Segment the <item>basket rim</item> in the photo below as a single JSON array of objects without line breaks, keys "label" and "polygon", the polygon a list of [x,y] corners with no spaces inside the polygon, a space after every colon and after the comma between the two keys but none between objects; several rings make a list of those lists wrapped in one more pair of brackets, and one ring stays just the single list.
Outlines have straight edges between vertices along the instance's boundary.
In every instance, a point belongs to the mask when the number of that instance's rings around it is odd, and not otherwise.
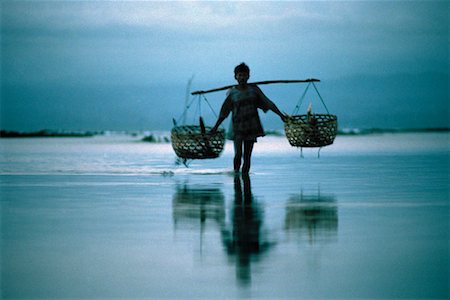
[{"label": "basket rim", "polygon": [[[192,128],[199,129],[202,127],[198,125],[177,125],[172,128],[171,131],[176,131],[177,129]],[[216,132],[221,132],[226,130],[223,128],[217,128]],[[205,129],[211,129],[214,127],[210,126],[205,126]]]},{"label": "basket rim", "polygon": [[171,133],[172,135],[176,135],[203,136],[207,136],[211,137],[216,136],[224,136],[225,134],[225,129],[221,128],[218,128],[216,132],[212,134],[211,135],[210,130],[213,128],[209,126],[205,126],[206,132],[204,133],[201,132],[201,127],[197,125],[179,125],[181,126],[176,126],[172,128]]},{"label": "basket rim", "polygon": [[[291,124],[299,125],[297,124],[304,125],[308,125],[307,121],[306,123],[301,121],[306,121],[308,120],[303,120],[309,116],[306,114],[302,114],[300,115],[293,115],[288,117],[284,123],[286,127],[287,126]],[[333,114],[314,114],[315,116],[324,117],[322,116],[327,116],[327,118],[324,118],[319,120],[318,124],[324,124],[337,122],[337,115]]]},{"label": "basket rim", "polygon": [[[319,113],[314,113],[310,115],[313,116],[330,116],[334,118],[337,118],[337,115],[335,114]],[[297,114],[295,115],[289,115],[287,118],[287,119],[292,118],[300,117],[304,116],[308,116],[308,114]]]}]

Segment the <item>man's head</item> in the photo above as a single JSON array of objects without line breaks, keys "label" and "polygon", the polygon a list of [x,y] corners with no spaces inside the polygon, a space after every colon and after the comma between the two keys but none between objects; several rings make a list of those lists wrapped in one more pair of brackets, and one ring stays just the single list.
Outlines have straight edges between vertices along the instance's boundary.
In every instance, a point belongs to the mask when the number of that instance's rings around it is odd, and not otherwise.
[{"label": "man's head", "polygon": [[237,66],[236,66],[234,70],[235,78],[238,82],[240,84],[246,84],[250,76],[250,70],[248,66],[244,63],[242,63]]},{"label": "man's head", "polygon": [[238,73],[245,73],[250,74],[250,70],[248,66],[244,63],[243,63],[239,64],[239,65],[235,67],[234,72],[236,76],[237,74]]}]

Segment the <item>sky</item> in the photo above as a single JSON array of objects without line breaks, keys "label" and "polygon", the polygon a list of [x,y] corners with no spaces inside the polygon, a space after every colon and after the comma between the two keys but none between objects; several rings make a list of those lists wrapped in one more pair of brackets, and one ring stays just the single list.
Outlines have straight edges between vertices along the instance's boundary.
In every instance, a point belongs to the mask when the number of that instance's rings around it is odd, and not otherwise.
[{"label": "sky", "polygon": [[[449,126],[449,1],[167,1],[161,2],[107,1],[1,1],[1,90],[0,129],[27,131],[43,129],[84,130],[170,130],[173,118],[179,119],[183,112],[188,81],[192,79],[191,90],[204,90],[234,83],[233,68],[244,61],[251,67],[251,81],[265,80],[318,78],[322,81],[316,85],[330,112],[338,116],[340,127],[416,128]],[[280,84],[260,87],[284,111],[291,114],[305,88],[305,84]],[[219,111],[226,92],[205,94],[215,113]],[[261,114],[266,129],[278,129],[283,125],[273,113]],[[301,114],[311,101],[316,112],[324,109],[316,95],[312,93],[305,98]],[[210,125],[216,119],[203,99],[200,111]],[[187,112],[193,117],[187,121],[194,123],[198,114],[198,98],[189,98],[194,103]]]}]

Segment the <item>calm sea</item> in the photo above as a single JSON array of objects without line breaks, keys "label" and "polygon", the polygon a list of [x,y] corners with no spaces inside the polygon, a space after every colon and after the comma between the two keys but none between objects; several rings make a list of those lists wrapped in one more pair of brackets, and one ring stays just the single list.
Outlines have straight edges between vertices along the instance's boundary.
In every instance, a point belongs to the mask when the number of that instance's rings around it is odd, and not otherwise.
[{"label": "calm sea", "polygon": [[398,133],[354,136],[338,136],[334,144],[321,150],[304,148],[302,155],[298,149],[290,147],[284,137],[267,136],[261,139],[255,146],[250,177],[236,177],[231,174],[233,153],[232,144],[227,144],[222,157],[212,160],[194,160],[187,167],[175,164],[175,156],[170,143],[146,143],[138,136],[113,134],[88,138],[28,138],[0,140],[1,257],[1,298],[176,298],[180,299],[215,298],[449,298],[449,133]]}]

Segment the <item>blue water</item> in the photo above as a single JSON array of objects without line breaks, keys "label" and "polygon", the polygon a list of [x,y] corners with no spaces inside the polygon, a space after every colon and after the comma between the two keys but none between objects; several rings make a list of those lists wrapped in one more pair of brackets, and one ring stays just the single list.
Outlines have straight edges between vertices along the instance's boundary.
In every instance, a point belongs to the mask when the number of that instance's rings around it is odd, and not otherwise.
[{"label": "blue water", "polygon": [[319,159],[317,149],[304,149],[302,158],[298,149],[291,148],[283,137],[264,137],[256,144],[250,177],[235,177],[231,174],[233,149],[229,143],[220,159],[191,162],[189,169],[177,164],[170,144],[154,144],[141,142],[139,137],[123,135],[98,136],[91,138],[0,139],[1,252],[1,298],[209,298],[449,298],[449,133],[338,136],[334,145],[321,149]]}]

